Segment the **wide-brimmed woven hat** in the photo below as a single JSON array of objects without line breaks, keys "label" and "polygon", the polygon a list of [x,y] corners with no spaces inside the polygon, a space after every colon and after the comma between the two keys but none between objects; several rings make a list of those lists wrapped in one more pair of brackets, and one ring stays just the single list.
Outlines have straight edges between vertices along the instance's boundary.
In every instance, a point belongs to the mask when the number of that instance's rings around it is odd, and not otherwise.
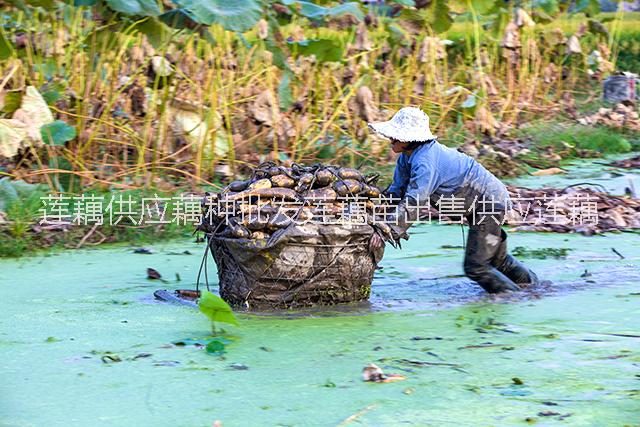
[{"label": "wide-brimmed woven hat", "polygon": [[375,132],[385,137],[405,142],[419,142],[432,140],[436,138],[430,131],[428,115],[418,108],[412,107],[404,107],[397,112],[389,121],[373,123],[368,123],[369,128]]}]

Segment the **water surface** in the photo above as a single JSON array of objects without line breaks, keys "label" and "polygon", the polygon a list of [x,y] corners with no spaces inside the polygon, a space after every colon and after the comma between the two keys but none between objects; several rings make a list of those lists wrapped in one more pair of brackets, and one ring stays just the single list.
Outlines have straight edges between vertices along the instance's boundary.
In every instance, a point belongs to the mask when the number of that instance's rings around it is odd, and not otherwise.
[{"label": "water surface", "polygon": [[[0,426],[210,426],[217,419],[225,426],[405,425],[448,426],[562,425],[566,426],[639,425],[640,409],[640,241],[637,234],[625,233],[588,237],[564,234],[510,233],[510,247],[571,249],[565,259],[524,259],[549,285],[506,297],[489,297],[462,275],[462,243],[460,227],[431,225],[412,228],[412,238],[399,250],[389,248],[374,281],[370,303],[272,314],[238,314],[242,326],[226,330],[232,340],[223,356],[214,356],[193,345],[178,346],[171,343],[189,338],[204,340],[210,330],[206,318],[193,309],[154,302],[152,294],[155,289],[193,288],[203,245],[183,241],[155,246],[155,255],[133,254],[131,248],[122,246],[0,261],[0,367]],[[389,373],[403,374],[407,380],[388,384],[363,383],[361,369],[373,361]],[[545,179],[551,186],[591,178],[578,168],[566,176]],[[166,282],[146,280],[146,267],[158,269]],[[522,186],[543,180],[521,179]],[[214,267],[208,274],[216,288]]]}]

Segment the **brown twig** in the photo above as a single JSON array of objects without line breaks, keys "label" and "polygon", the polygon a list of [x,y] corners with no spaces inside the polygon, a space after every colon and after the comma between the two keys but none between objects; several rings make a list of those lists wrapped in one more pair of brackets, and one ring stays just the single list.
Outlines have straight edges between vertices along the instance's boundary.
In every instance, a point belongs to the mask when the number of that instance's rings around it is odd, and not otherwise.
[{"label": "brown twig", "polygon": [[378,405],[374,403],[369,405],[361,410],[348,417],[338,424],[338,426],[341,426],[346,425],[356,420],[377,406]]},{"label": "brown twig", "polygon": [[84,236],[76,246],[76,249],[78,249],[83,246],[86,241],[96,230],[99,224],[95,223],[92,227]]}]

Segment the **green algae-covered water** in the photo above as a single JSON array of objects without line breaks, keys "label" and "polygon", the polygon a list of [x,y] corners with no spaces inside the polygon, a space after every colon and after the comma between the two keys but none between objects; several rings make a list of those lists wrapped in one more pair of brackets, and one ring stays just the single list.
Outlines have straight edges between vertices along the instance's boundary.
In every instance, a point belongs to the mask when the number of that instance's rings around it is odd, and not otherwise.
[{"label": "green algae-covered water", "polygon": [[[511,234],[511,246],[571,248],[566,259],[525,260],[543,277],[555,282],[543,290],[502,300],[485,297],[469,280],[459,277],[462,250],[440,248],[459,244],[460,230],[456,227],[420,226],[402,251],[389,250],[375,279],[371,303],[334,310],[261,315],[239,314],[241,326],[227,330],[234,338],[223,357],[210,355],[196,346],[175,346],[171,342],[207,336],[207,319],[191,308],[153,302],[152,291],[159,288],[184,288],[193,286],[202,245],[176,244],[156,247],[156,255],[139,255],[126,248],[77,251],[1,262],[0,397],[0,426],[209,426],[217,419],[225,426],[278,425],[464,425],[574,425],[578,426],[637,425],[640,420],[640,245],[637,235],[625,234],[591,237],[543,234]],[[408,379],[396,383],[378,384],[361,382],[361,369],[370,362]],[[154,267],[168,279],[166,283],[146,280],[146,267]],[[626,259],[610,251],[614,246]],[[194,255],[179,255],[186,249]]]},{"label": "green algae-covered water", "polygon": [[635,188],[636,194],[640,194],[640,175],[637,170],[618,168],[607,166],[614,161],[637,156],[637,153],[609,155],[605,158],[575,160],[563,166],[567,174],[559,174],[544,176],[522,176],[518,178],[507,180],[514,185],[535,188],[551,187],[561,189],[567,186],[585,183],[593,184],[592,189],[603,190],[612,194],[623,195],[626,187],[630,187],[630,181]]},{"label": "green algae-covered water", "polygon": [[[74,251],[0,262],[0,426],[210,426],[217,420],[224,426],[330,426],[341,425],[498,426],[536,425],[545,426],[640,426],[640,237],[632,232],[589,237],[556,234],[510,233],[510,247],[568,249],[566,257],[557,259],[549,249],[547,259],[523,259],[551,284],[508,297],[489,297],[462,275],[462,254],[460,227],[425,225],[412,228],[412,238],[400,250],[388,249],[374,280],[370,303],[329,309],[265,314],[238,314],[241,326],[227,328],[229,343],[223,356],[210,355],[196,345],[175,345],[206,339],[209,329],[206,318],[194,309],[156,302],[152,295],[155,289],[193,288],[203,245],[179,242],[156,246],[152,255],[135,254],[127,247]],[[361,369],[372,361],[389,373],[403,374],[407,380],[383,384],[362,382]],[[146,267],[158,269],[166,282],[146,280]],[[560,184],[581,178],[584,169],[573,168]],[[540,181],[524,179],[518,184],[534,186]]]}]

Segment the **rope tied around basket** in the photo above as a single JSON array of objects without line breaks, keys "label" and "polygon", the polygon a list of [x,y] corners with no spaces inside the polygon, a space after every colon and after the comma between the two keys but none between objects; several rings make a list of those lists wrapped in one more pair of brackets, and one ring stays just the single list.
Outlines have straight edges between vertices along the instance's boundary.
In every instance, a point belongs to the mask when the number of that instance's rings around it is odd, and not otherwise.
[{"label": "rope tied around basket", "polygon": [[[369,233],[336,234],[324,232],[306,236],[284,233],[278,241],[267,247],[251,245],[246,241],[214,236],[210,236],[210,250],[218,266],[221,296],[232,305],[268,308],[282,308],[298,306],[359,301],[369,297],[371,282],[376,265],[368,250]],[[325,231],[336,231],[334,227],[327,227]]]},{"label": "rope tied around basket", "polygon": [[210,288],[208,278],[208,274],[207,261],[210,243],[209,245],[209,234],[205,233],[206,244],[202,260],[201,261],[197,277],[196,286],[196,291],[199,291],[199,287],[201,274],[204,267],[205,279],[205,283],[207,291],[210,291]]}]

